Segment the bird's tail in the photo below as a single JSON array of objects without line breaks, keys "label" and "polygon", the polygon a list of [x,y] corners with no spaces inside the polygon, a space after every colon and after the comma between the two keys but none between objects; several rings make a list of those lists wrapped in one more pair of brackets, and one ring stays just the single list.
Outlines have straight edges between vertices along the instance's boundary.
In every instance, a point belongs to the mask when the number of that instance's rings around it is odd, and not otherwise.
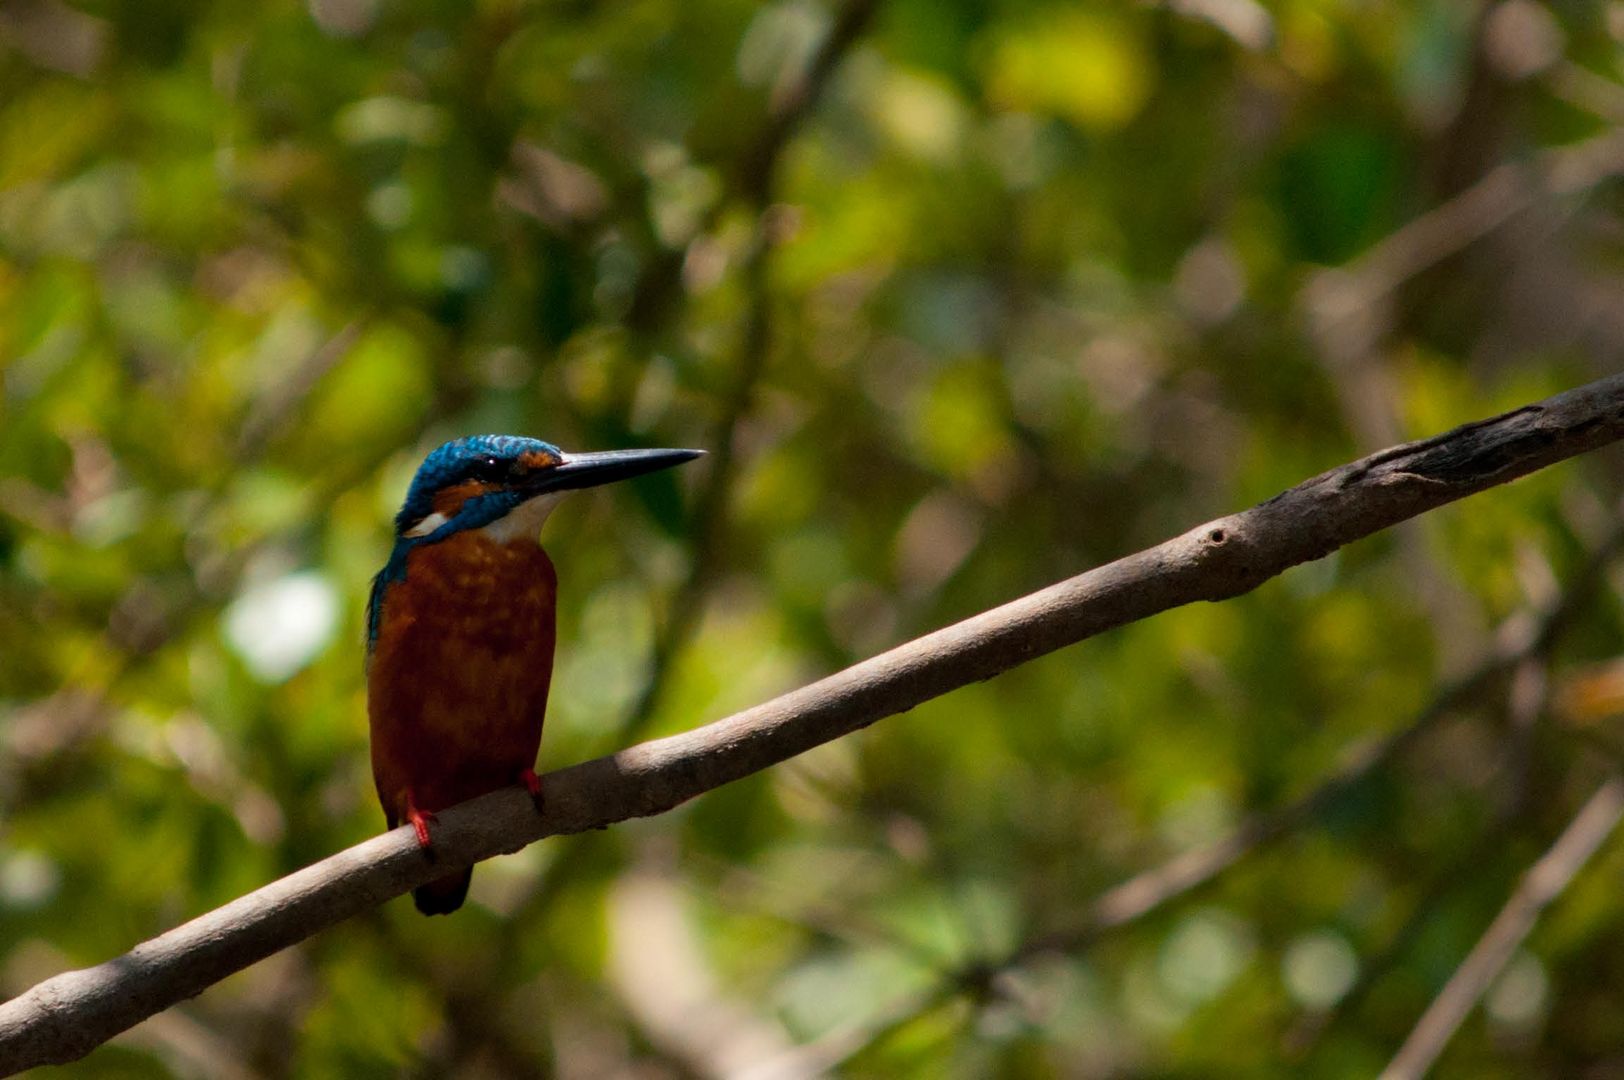
[{"label": "bird's tail", "polygon": [[463,904],[471,882],[472,867],[454,874],[434,880],[413,890],[413,900],[418,910],[425,915],[450,914]]}]

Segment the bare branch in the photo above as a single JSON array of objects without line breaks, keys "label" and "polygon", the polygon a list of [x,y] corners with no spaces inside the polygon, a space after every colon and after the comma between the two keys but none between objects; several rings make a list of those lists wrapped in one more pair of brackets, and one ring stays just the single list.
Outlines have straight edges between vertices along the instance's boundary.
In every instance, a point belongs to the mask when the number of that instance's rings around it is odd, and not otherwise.
[{"label": "bare branch", "polygon": [[1601,785],[1554,844],[1530,869],[1501,911],[1429,1007],[1382,1075],[1383,1080],[1407,1080],[1421,1076],[1430,1068],[1479,998],[1483,995],[1533,927],[1538,916],[1567,887],[1624,816],[1624,779],[1615,774]]},{"label": "bare branch", "polygon": [[[1344,755],[1343,763],[1293,802],[1252,814],[1229,834],[1211,843],[1174,856],[1099,894],[1069,926],[1031,937],[1001,958],[975,965],[975,971],[948,971],[934,988],[895,1003],[880,1016],[785,1055],[784,1068],[813,1062],[794,1076],[818,1075],[889,1037],[903,1023],[968,986],[986,985],[1041,955],[1073,953],[1087,948],[1104,934],[1122,928],[1211,883],[1242,860],[1306,825],[1453,713],[1496,686],[1507,672],[1518,674],[1528,665],[1547,666],[1551,649],[1577,608],[1591,597],[1610,564],[1624,547],[1624,521],[1621,517],[1567,586],[1538,610],[1522,610],[1504,621],[1495,634],[1493,647],[1470,672],[1442,687],[1428,704],[1405,725]],[[1288,1037],[1288,1048],[1299,1057],[1335,1018],[1333,1013],[1315,1016]],[[1389,961],[1420,926],[1430,901],[1418,905],[1417,912],[1384,951]],[[1514,681],[1508,710],[1513,727],[1522,720],[1524,711],[1542,706],[1518,691]],[[1338,1014],[1368,988],[1381,964],[1367,965],[1359,983],[1337,1007]],[[1459,870],[1481,859],[1482,842],[1430,891],[1441,895],[1443,882],[1459,880]]]},{"label": "bare branch", "polygon": [[[1579,604],[1586,601],[1624,544],[1623,517],[1567,588],[1541,611],[1521,611],[1500,625],[1491,651],[1471,671],[1443,687],[1421,711],[1404,726],[1349,753],[1342,765],[1294,802],[1251,816],[1230,834],[1206,846],[1187,851],[1104,892],[1088,908],[1077,926],[1033,939],[1010,958],[1011,964],[1048,951],[1069,951],[1082,947],[1101,934],[1136,920],[1209,882],[1252,852],[1285,835],[1310,820],[1490,686],[1509,671],[1515,675],[1510,706],[1512,728],[1525,730],[1535,722],[1527,713],[1542,709],[1547,681],[1543,678],[1549,650]],[[1539,673],[1537,691],[1521,685],[1530,667]]]},{"label": "bare branch", "polygon": [[546,812],[538,816],[521,788],[504,789],[441,813],[432,858],[420,852],[408,827],[374,838],[259,889],[103,964],[51,978],[0,1007],[0,1063],[9,1073],[38,1064],[75,1060],[114,1034],[299,940],[449,871],[555,834],[581,831],[656,813],[955,689],[1097,634],[1184,604],[1237,596],[1285,570],[1408,518],[1624,437],[1624,379],[1621,374],[1433,438],[1389,449],[1322,474],[1251,509],[1207,523],[1176,538],[930,634],[761,705],[700,728],[548,774]]}]

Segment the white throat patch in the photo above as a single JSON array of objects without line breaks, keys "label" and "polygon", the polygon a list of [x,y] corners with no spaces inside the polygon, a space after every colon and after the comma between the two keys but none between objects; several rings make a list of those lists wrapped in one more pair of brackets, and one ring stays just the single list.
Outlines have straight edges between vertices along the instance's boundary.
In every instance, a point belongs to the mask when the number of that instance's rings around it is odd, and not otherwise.
[{"label": "white throat patch", "polygon": [[539,540],[539,534],[548,517],[567,492],[550,492],[530,499],[516,507],[503,517],[479,529],[480,533],[495,542],[503,544],[518,540]]},{"label": "white throat patch", "polygon": [[[481,528],[477,531],[494,542],[503,544],[520,539],[536,539],[548,516],[567,492],[554,492],[537,496],[519,505],[503,517]],[[402,535],[412,538],[427,537],[449,521],[445,514],[437,511],[427,515]]]},{"label": "white throat patch", "polygon": [[404,533],[405,537],[416,538],[427,536],[446,523],[448,519],[444,514],[437,511],[427,515]]}]

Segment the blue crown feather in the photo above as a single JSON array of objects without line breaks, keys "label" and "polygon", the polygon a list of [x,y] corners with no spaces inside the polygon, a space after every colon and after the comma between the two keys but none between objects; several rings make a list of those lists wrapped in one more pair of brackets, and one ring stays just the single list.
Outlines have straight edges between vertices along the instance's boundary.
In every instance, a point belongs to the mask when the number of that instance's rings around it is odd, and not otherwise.
[{"label": "blue crown feather", "polygon": [[384,598],[389,586],[405,579],[409,552],[416,546],[438,542],[463,529],[481,527],[504,516],[524,498],[516,492],[497,491],[468,500],[464,511],[426,536],[412,537],[400,535],[433,512],[435,494],[447,487],[477,477],[493,463],[500,465],[513,462],[524,454],[538,452],[560,458],[564,453],[555,445],[538,439],[508,435],[481,435],[456,439],[439,446],[427,456],[415,473],[402,506],[395,520],[397,537],[388,561],[372,582],[367,609],[367,647],[369,655],[379,634]]},{"label": "blue crown feather", "polygon": [[415,473],[396,521],[397,531],[401,531],[432,513],[434,495],[443,488],[473,477],[483,463],[491,459],[501,462],[510,462],[528,452],[539,452],[562,457],[562,451],[555,445],[529,437],[506,435],[482,435],[457,439],[441,445],[428,455]]}]

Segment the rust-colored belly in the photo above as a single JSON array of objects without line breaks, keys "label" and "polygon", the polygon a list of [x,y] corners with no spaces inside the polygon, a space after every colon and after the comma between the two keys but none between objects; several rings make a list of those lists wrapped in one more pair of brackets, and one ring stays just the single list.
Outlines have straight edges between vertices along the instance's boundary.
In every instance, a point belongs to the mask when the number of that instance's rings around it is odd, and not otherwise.
[{"label": "rust-colored belly", "polygon": [[368,673],[368,698],[374,778],[390,826],[405,820],[409,804],[422,811],[435,811],[517,781],[521,772],[534,766],[542,730],[555,644],[556,575],[547,554],[533,541],[498,544],[472,531],[410,552],[405,579],[387,587]]}]

